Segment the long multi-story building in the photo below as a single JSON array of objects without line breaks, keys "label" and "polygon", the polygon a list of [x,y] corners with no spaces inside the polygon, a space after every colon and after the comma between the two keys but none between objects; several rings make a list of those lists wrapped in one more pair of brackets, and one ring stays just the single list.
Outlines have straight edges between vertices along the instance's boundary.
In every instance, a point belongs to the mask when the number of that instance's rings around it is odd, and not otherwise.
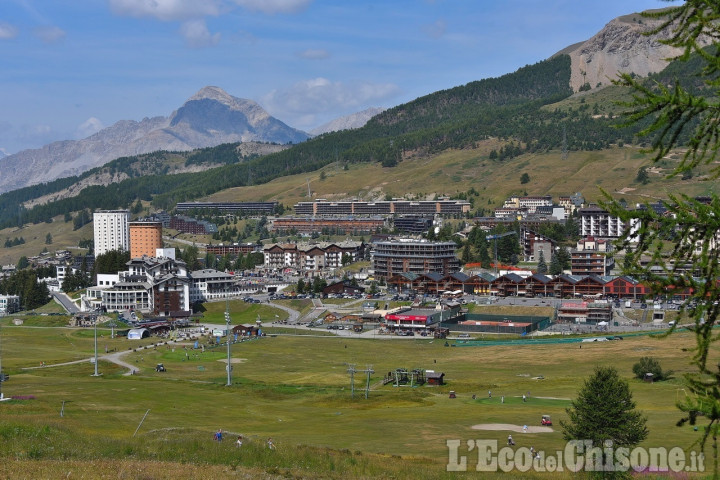
[{"label": "long multi-story building", "polygon": [[265,263],[265,268],[272,269],[294,268],[300,270],[316,271],[320,270],[338,268],[343,266],[343,256],[353,262],[360,259],[364,250],[364,242],[346,241],[334,243],[302,244],[271,244],[266,246],[263,251]]},{"label": "long multi-story building", "polygon": [[131,258],[139,258],[143,256],[151,256],[155,255],[156,250],[163,248],[162,233],[162,222],[139,221],[129,223],[130,241],[130,254]]},{"label": "long multi-story building", "polygon": [[418,234],[426,232],[433,226],[433,216],[398,216],[393,218],[393,226],[397,231],[413,234]]},{"label": "long multi-story building", "polygon": [[101,210],[93,213],[94,247],[95,255],[98,256],[104,254],[109,251],[116,250],[128,251],[130,247],[130,235],[129,230],[130,214],[128,210]]},{"label": "long multi-story building", "polygon": [[199,220],[181,215],[174,215],[170,221],[170,228],[185,233],[200,235],[216,233],[218,230],[216,225],[212,223],[203,220]]},{"label": "long multi-story building", "polygon": [[505,201],[503,207],[510,208],[525,209],[530,214],[535,213],[536,209],[541,206],[552,206],[552,196],[548,195],[544,196],[511,196]]},{"label": "long multi-story building", "polygon": [[257,251],[259,251],[259,244],[245,243],[241,244],[237,243],[227,245],[223,244],[207,244],[206,249],[207,253],[211,253],[216,255],[223,256],[227,255],[236,256],[241,254],[243,255]]},{"label": "long multi-story building", "polygon": [[274,213],[279,203],[275,201],[273,202],[181,202],[176,204],[176,211],[181,212],[186,212],[196,210],[207,210],[211,211],[215,210],[221,213],[246,214],[256,213],[268,215]]},{"label": "long multi-story building", "polygon": [[444,275],[457,272],[461,269],[456,254],[457,245],[453,242],[434,242],[410,239],[399,239],[377,242],[373,245],[372,260],[375,275],[379,277],[388,277],[403,272],[418,273],[439,273]]},{"label": "long multi-story building", "polygon": [[300,202],[293,206],[297,215],[400,215],[457,215],[464,214],[470,211],[471,206],[469,202],[460,200],[443,200],[421,201],[396,200],[371,202],[359,201],[329,201],[322,199],[310,202]]},{"label": "long multi-story building", "polygon": [[381,217],[280,217],[273,220],[271,224],[271,231],[280,232],[294,231],[300,233],[319,233],[326,229],[344,234],[366,234],[373,233],[381,229],[385,224],[385,219]]}]

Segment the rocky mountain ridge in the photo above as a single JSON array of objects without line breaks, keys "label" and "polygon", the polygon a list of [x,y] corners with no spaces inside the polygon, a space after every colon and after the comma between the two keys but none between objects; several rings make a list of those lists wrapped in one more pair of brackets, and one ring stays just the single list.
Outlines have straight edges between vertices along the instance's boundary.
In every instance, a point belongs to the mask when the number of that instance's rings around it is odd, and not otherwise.
[{"label": "rocky mountain ridge", "polygon": [[[668,65],[669,60],[681,54],[681,50],[661,43],[660,40],[669,38],[669,32],[665,31],[655,35],[649,36],[643,33],[658,25],[660,20],[641,16],[635,13],[613,19],[601,30],[588,40],[574,44],[562,50],[557,54],[568,54],[571,59],[571,86],[577,93],[585,84],[592,88],[610,84],[621,72],[632,73],[642,77],[661,71]],[[709,38],[701,39],[701,46],[709,45]]]},{"label": "rocky mountain ridge", "polygon": [[271,116],[255,102],[231,96],[220,88],[209,86],[200,90],[168,117],[146,118],[140,121],[122,120],[83,140],[54,142],[38,149],[28,149],[0,159],[0,193],[31,185],[65,177],[76,175],[120,157],[142,154],[160,150],[173,151],[186,151],[228,143],[257,141],[284,144],[301,142],[309,138],[309,134],[290,127]]}]

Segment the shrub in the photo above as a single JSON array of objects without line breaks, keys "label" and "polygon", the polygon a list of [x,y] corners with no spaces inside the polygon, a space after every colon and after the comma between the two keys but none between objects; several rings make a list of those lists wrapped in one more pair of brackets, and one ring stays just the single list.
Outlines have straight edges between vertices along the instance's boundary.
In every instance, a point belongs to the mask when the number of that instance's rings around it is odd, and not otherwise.
[{"label": "shrub", "polygon": [[640,379],[644,379],[647,373],[652,373],[654,381],[664,380],[670,377],[672,371],[663,372],[662,368],[657,360],[651,357],[642,357],[639,361],[633,365],[633,372],[636,377]]}]

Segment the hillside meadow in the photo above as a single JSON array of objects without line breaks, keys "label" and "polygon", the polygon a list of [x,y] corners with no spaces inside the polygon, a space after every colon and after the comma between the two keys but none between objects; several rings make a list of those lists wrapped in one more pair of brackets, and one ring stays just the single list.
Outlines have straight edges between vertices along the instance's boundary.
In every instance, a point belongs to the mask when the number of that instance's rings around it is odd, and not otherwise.
[{"label": "hillside meadow", "polygon": [[[422,198],[428,195],[453,195],[473,188],[480,193],[474,208],[485,208],[488,212],[498,207],[510,194],[549,195],[556,197],[581,192],[588,202],[598,202],[602,197],[601,188],[618,198],[625,198],[628,204],[665,199],[671,194],[684,193],[692,196],[718,192],[718,186],[699,170],[688,180],[668,176],[681,158],[681,152],[651,166],[650,157],[637,146],[626,146],[596,151],[569,152],[567,160],[563,160],[561,151],[522,155],[506,161],[488,160],[488,154],[503,144],[493,139],[479,142],[476,149],[446,151],[436,156],[410,156],[393,168],[384,168],[379,165],[351,164],[346,168],[333,164],[311,174],[283,177],[263,185],[229,189],[208,197],[212,201],[227,201],[276,200],[290,206],[300,201],[307,201],[307,183],[309,179],[313,198],[340,199],[357,198],[368,200],[409,195]],[[634,182],[641,166],[649,167],[650,182],[644,185]],[[522,173],[529,173],[530,183],[521,184]]]},{"label": "hillside meadow", "polygon": [[[125,376],[126,369],[102,359],[98,366],[101,377],[92,377],[93,333],[90,329],[11,325],[6,318],[0,324],[2,367],[12,378],[3,384],[3,394],[19,398],[0,403],[0,475],[9,478],[194,478],[200,474],[220,478],[451,478],[465,476],[446,472],[449,440],[496,439],[502,447],[509,431],[473,430],[474,425],[493,423],[537,426],[543,413],[553,416],[553,433],[513,433],[518,445],[552,452],[565,448],[559,423],[582,383],[598,365],[614,365],[629,382],[639,409],[647,415],[650,434],[643,446],[690,447],[700,436],[691,426],[675,427],[680,414],[673,405],[685,394],[679,379],[689,370],[688,358],[695,337],[684,331],[665,339],[632,336],[622,341],[570,345],[484,346],[446,346],[443,340],[384,340],[276,335],[232,345],[233,370],[232,385],[227,387],[225,347],[194,350],[188,345],[158,343],[158,338],[138,341],[110,337],[108,329],[99,329],[101,354],[125,352],[122,359],[136,368],[137,375]],[[418,368],[445,372],[446,386],[396,387],[382,384],[383,375],[397,368]],[[631,378],[632,365],[642,356],[651,356],[676,374],[670,381],[649,384]],[[349,364],[361,371],[372,366],[369,397],[364,399],[365,375],[355,373],[355,395],[352,399]],[[226,441],[218,445],[211,437],[218,428],[226,432]],[[246,442],[239,452],[232,443],[242,433]],[[270,452],[264,442],[272,436],[278,449]],[[531,478],[558,478],[558,474],[527,474]],[[516,474],[494,474],[486,478],[518,478]],[[164,363],[167,372],[155,372],[156,363]],[[458,398],[448,398],[452,389]]]}]

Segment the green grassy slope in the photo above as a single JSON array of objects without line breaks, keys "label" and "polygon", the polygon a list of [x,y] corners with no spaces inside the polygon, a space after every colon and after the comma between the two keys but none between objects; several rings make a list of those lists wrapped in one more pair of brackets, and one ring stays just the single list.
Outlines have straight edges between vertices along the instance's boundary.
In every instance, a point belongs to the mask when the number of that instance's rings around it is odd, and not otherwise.
[{"label": "green grassy slope", "polygon": [[[123,369],[104,361],[98,366],[103,377],[92,378],[93,366],[88,362],[63,366],[27,369],[45,363],[68,361],[92,356],[91,330],[18,327],[2,323],[3,368],[12,378],[2,386],[6,396],[31,396],[35,399],[0,402],[0,457],[8,479],[53,459],[56,468],[39,477],[59,478],[74,461],[72,470],[114,465],[118,461],[143,464],[148,469],[155,462],[168,462],[168,471],[176,471],[179,465],[233,468],[241,472],[254,468],[266,473],[288,472],[294,478],[346,478],[350,477],[447,478],[447,439],[497,439],[502,443],[508,431],[474,430],[473,425],[493,423],[538,425],[541,414],[550,414],[557,425],[553,433],[514,434],[519,445],[552,452],[565,448],[559,421],[566,418],[565,409],[595,365],[613,365],[628,379],[639,409],[647,415],[650,435],[643,446],[688,446],[700,435],[690,427],[675,427],[679,414],[674,403],[682,393],[678,378],[689,369],[687,348],[695,341],[691,333],[679,333],[666,340],[638,337],[561,349],[551,346],[447,348],[441,340],[357,340],[334,337],[311,338],[287,336],[269,337],[233,346],[233,386],[225,387],[224,348],[191,351],[189,360],[182,347],[167,345],[151,346],[152,340],[108,339],[108,330],[101,329],[101,346],[129,352],[124,359],[139,370],[136,376],[121,376]],[[399,367],[432,369],[446,373],[446,387],[398,388],[381,384],[382,374]],[[665,369],[675,370],[676,380],[651,384],[631,379],[631,365],[646,354],[657,358]],[[351,399],[347,365],[373,366],[370,397]],[[248,449],[238,452],[230,442],[219,446],[210,439],[217,428],[246,437]],[[271,436],[279,446],[276,454],[269,457],[263,443]],[[168,372],[156,373],[154,364],[163,362]],[[134,432],[146,411],[150,412],[135,437]],[[362,375],[356,375],[356,388],[361,389]],[[530,401],[523,403],[520,396],[530,392]],[[450,389],[458,393],[456,400],[448,397]],[[65,401],[64,417],[58,414]]]}]

